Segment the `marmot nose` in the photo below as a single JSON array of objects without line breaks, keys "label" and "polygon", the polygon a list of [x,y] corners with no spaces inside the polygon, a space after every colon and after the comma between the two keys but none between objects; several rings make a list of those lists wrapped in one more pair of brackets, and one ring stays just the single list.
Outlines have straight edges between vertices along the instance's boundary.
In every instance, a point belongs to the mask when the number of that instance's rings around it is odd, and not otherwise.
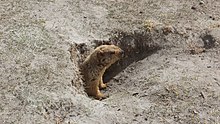
[{"label": "marmot nose", "polygon": [[124,56],[124,51],[122,50],[121,49],[120,53],[123,58]]}]

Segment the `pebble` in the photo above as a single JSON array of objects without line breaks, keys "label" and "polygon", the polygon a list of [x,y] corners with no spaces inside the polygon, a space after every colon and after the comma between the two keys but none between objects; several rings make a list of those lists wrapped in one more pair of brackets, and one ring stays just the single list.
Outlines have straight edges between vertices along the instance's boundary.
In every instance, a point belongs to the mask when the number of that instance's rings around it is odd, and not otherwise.
[{"label": "pebble", "polygon": [[201,0],[199,3],[199,5],[203,5],[204,3],[205,2]]},{"label": "pebble", "polygon": [[196,10],[196,7],[194,6],[192,6],[191,9]]},{"label": "pebble", "polygon": [[211,66],[207,66],[207,68],[211,68]]}]

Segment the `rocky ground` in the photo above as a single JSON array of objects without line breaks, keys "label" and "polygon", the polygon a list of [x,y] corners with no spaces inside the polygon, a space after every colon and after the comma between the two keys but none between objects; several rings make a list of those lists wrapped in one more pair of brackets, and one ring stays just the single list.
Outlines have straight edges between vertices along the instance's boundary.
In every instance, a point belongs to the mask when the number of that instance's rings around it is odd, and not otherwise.
[{"label": "rocky ground", "polygon": [[[137,0],[110,0],[106,1],[96,0],[36,0],[2,0],[0,3],[0,122],[4,124],[39,124],[49,124],[53,123],[62,124],[98,124],[126,124],[135,123],[140,124],[144,123],[149,124],[216,124],[220,123],[220,46],[220,1],[216,0]],[[104,78],[107,82],[108,88],[101,91],[105,94],[110,96],[106,99],[99,101],[89,97],[84,93],[82,77],[80,75],[79,64],[91,50],[99,44],[114,43],[126,51],[126,56],[121,60],[112,66],[106,73]]]}]

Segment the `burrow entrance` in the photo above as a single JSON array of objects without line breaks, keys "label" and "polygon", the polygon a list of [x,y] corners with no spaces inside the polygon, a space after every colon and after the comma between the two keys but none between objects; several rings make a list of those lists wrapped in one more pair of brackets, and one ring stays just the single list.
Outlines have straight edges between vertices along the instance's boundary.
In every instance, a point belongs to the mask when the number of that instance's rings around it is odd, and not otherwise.
[{"label": "burrow entrance", "polygon": [[[123,70],[132,63],[141,60],[163,48],[164,47],[172,47],[172,42],[171,42],[167,46],[166,42],[169,40],[165,37],[170,33],[172,32],[168,31],[164,31],[162,26],[162,30],[156,30],[152,31],[140,30],[131,32],[127,32],[121,31],[122,30],[112,32],[110,37],[109,40],[94,40],[88,44],[84,43],[75,45],[76,50],[80,53],[77,54],[77,61],[79,65],[82,63],[92,50],[101,45],[108,44],[113,44],[118,46],[125,51],[125,57],[120,60],[107,69],[103,77],[104,82],[107,82]],[[207,49],[213,48],[215,45],[215,40],[211,35],[207,34],[200,36],[203,42],[203,47],[201,47],[201,49],[194,46],[190,50],[196,51],[192,53],[200,53]],[[178,32],[177,33],[173,33],[170,35],[179,35]],[[179,37],[182,40],[187,40],[187,39]]]},{"label": "burrow entrance", "polygon": [[128,66],[132,63],[143,59],[161,49],[162,47],[158,44],[154,42],[152,35],[150,32],[143,31],[135,32],[128,33],[128,32],[119,31],[115,31],[109,39],[110,40],[95,40],[89,45],[84,43],[82,44],[77,44],[76,47],[80,54],[78,62],[79,64],[80,65],[92,50],[101,45],[112,44],[119,46],[125,53],[124,57],[120,60],[107,69],[103,77],[104,82],[108,82],[109,81],[115,76],[122,71]]}]

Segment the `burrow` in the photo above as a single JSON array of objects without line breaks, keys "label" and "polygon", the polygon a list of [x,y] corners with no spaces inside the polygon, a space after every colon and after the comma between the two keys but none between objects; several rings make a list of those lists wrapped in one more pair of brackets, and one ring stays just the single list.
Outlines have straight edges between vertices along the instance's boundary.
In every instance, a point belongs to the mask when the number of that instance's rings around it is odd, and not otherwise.
[{"label": "burrow", "polygon": [[116,32],[112,32],[111,37],[107,40],[94,40],[90,42],[90,44],[83,43],[79,44],[76,44],[75,46],[78,52],[78,57],[77,61],[79,65],[82,63],[92,50],[101,45],[108,45],[113,44],[119,46],[123,51],[124,49],[124,57],[109,67],[106,71],[103,77],[104,82],[108,82],[109,81],[115,76],[122,71],[128,66],[132,63],[143,59],[161,49],[163,47],[159,44],[154,42],[151,32],[143,31],[126,32],[120,31],[114,31]]},{"label": "burrow", "polygon": [[[131,32],[126,32],[119,30],[112,32],[110,38],[107,40],[94,40],[88,43],[74,44],[74,47],[77,52],[75,55],[78,65],[80,65],[90,53],[93,50],[97,47],[101,45],[108,44],[113,44],[118,46],[123,50],[124,50],[125,54],[123,58],[109,67],[106,71],[103,77],[104,82],[108,82],[109,81],[118,74],[131,64],[135,62],[139,61],[153,54],[159,50],[170,47],[173,47],[173,43],[166,38],[167,35],[179,35],[178,32],[164,32],[163,28],[159,29],[161,30],[154,30],[153,32],[145,30],[139,30]],[[203,48],[205,49],[209,49],[215,47],[215,40],[210,34],[206,33],[207,34],[202,34],[200,35],[200,39],[202,39]],[[165,44],[170,41],[169,45]],[[188,40],[186,39],[182,38],[184,39],[182,40]]]}]

